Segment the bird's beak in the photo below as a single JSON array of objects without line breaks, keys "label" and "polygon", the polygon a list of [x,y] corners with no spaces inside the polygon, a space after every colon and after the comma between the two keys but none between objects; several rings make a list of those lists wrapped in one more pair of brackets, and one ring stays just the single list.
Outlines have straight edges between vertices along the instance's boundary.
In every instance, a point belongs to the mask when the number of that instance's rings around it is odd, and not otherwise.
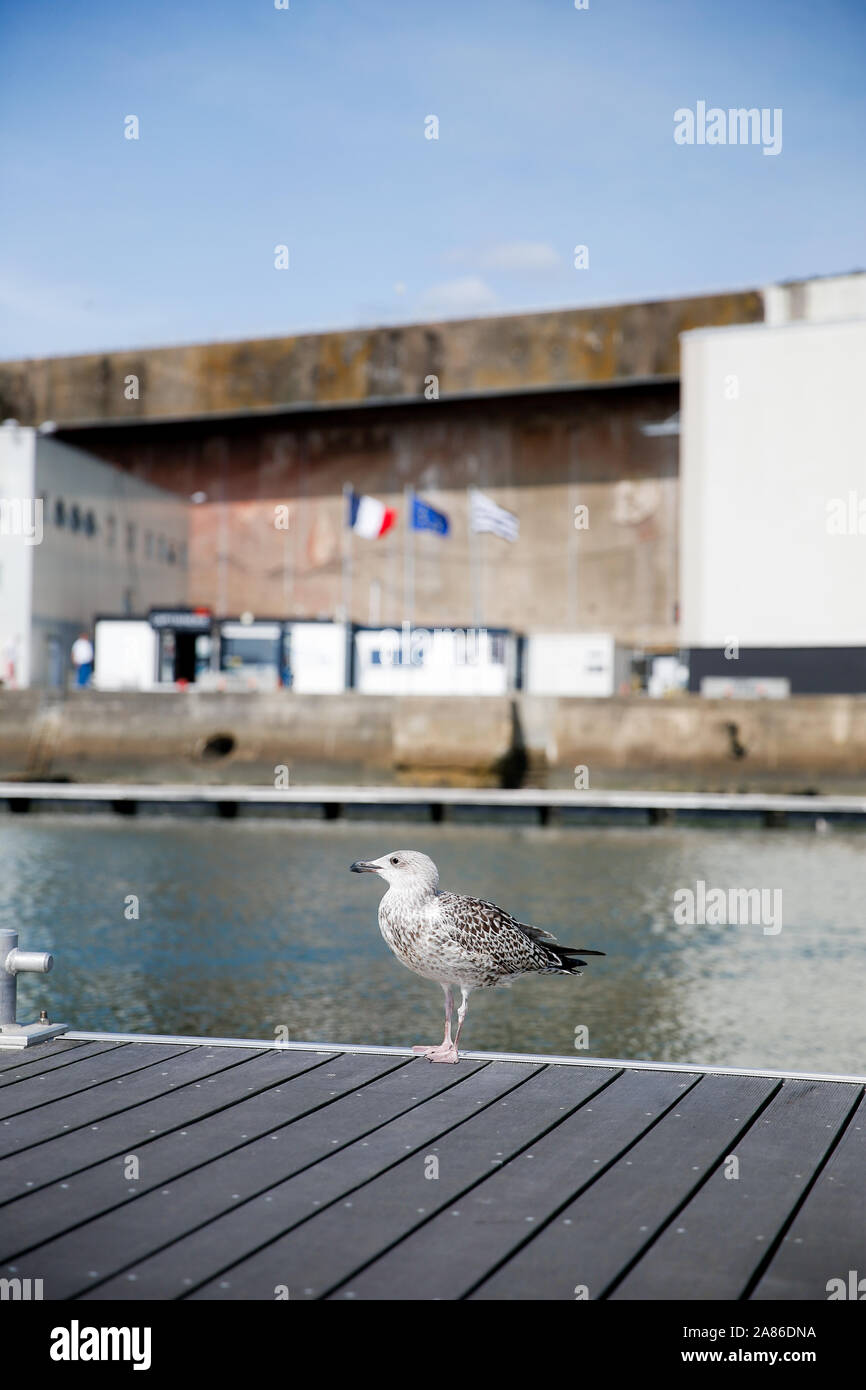
[{"label": "bird's beak", "polygon": [[358,873],[370,872],[371,873],[378,873],[378,867],[373,861],[354,861],[350,867],[350,871]]}]

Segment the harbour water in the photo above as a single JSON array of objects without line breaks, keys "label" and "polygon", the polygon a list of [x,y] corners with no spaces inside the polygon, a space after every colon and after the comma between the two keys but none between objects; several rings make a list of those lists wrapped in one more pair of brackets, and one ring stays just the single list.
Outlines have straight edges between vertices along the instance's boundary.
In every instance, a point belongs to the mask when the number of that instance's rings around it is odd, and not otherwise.
[{"label": "harbour water", "polygon": [[[472,996],[464,1044],[475,1049],[858,1073],[866,1071],[866,932],[862,904],[864,832],[666,827],[571,829],[379,823],[306,823],[149,821],[121,822],[99,816],[62,820],[34,816],[6,819],[0,829],[0,924],[20,931],[22,947],[55,951],[55,971],[19,983],[19,1019],[31,1019],[41,1007],[78,1029],[400,1045],[440,1041],[442,991],[400,967],[379,936],[376,917],[380,888],[377,880],[348,873],[351,860],[378,856],[393,848],[420,848],[438,862],[442,886],[498,901],[521,919],[552,929],[563,943],[605,950],[580,978],[534,978]],[[762,889],[768,917],[737,924],[710,909],[712,889]],[[698,920],[687,924],[690,892]]]}]

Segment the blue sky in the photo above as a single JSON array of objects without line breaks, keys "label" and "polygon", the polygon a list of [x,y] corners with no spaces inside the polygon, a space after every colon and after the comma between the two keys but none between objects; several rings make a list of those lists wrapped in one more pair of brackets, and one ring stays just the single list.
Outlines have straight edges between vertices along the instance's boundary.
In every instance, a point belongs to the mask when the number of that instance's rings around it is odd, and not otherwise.
[{"label": "blue sky", "polygon": [[[859,0],[591,0],[584,12],[561,0],[291,0],[287,12],[268,0],[143,0],[139,3],[0,0],[0,110],[3,204],[0,226],[0,356],[46,355],[682,295],[865,267],[866,6]],[[783,147],[775,158],[754,146],[677,146],[672,113],[701,100],[711,106],[783,109]],[[274,269],[274,247],[289,246],[290,269]],[[589,246],[589,269],[574,269],[573,247]],[[140,140],[123,138],[127,115],[140,119]],[[425,140],[425,116],[439,119],[439,140]]]}]

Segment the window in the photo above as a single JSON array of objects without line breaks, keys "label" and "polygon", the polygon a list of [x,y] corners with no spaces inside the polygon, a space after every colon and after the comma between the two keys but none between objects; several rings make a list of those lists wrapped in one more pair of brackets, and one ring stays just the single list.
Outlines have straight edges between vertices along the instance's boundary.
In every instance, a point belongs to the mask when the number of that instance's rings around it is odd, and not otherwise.
[{"label": "window", "polygon": [[116,541],[116,519],[114,515],[110,514],[106,518],[106,537],[109,548],[113,548]]},{"label": "window", "polygon": [[92,537],[96,531],[96,522],[93,510],[88,510],[84,518],[84,529],[85,533],[88,537]]},{"label": "window", "polygon": [[147,559],[151,559],[153,555],[153,534],[150,530],[145,533],[145,556]]},{"label": "window", "polygon": [[222,670],[239,671],[248,666],[268,667],[279,669],[279,664],[281,641],[278,628],[275,636],[270,634],[274,630],[265,624],[262,635],[252,632],[247,636],[227,636],[223,634],[221,645],[220,664]]},{"label": "window", "polygon": [[131,522],[127,522],[126,527],[126,549],[129,554],[133,554],[135,550],[136,540],[136,528],[135,524]]},{"label": "window", "polygon": [[157,556],[160,561],[165,562],[166,556],[166,541],[164,536],[160,535],[158,538],[157,551]]},{"label": "window", "polygon": [[65,504],[61,498],[57,498],[54,507],[54,524],[59,528],[64,528],[66,520],[66,511]]},{"label": "window", "polygon": [[80,507],[76,504],[73,504],[70,510],[70,528],[73,532],[77,532],[81,529],[83,520]]}]

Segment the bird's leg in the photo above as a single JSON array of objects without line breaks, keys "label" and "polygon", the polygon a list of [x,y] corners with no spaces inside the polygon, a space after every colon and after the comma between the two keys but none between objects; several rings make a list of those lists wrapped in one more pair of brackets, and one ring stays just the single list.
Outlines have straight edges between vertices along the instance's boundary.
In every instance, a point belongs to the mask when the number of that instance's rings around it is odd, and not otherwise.
[{"label": "bird's leg", "polygon": [[468,1006],[468,991],[461,986],[461,1004],[458,1010],[458,1027],[453,1043],[450,1036],[450,1021],[453,998],[449,989],[446,1016],[446,1031],[445,1040],[440,1048],[426,1050],[427,1060],[433,1062],[458,1063],[459,1058],[458,1043]]},{"label": "bird's leg", "polygon": [[456,1061],[456,1054],[460,1036],[468,1009],[468,1002],[469,992],[466,988],[461,986],[461,1004],[458,1010],[458,1026],[453,1045]]},{"label": "bird's leg", "polygon": [[413,1052],[426,1056],[430,1061],[456,1062],[458,1060],[456,1048],[456,1043],[452,1043],[451,1036],[451,1024],[453,1012],[453,992],[450,985],[442,984],[445,995],[445,1032],[443,1042],[439,1047],[417,1045],[412,1048]]}]

